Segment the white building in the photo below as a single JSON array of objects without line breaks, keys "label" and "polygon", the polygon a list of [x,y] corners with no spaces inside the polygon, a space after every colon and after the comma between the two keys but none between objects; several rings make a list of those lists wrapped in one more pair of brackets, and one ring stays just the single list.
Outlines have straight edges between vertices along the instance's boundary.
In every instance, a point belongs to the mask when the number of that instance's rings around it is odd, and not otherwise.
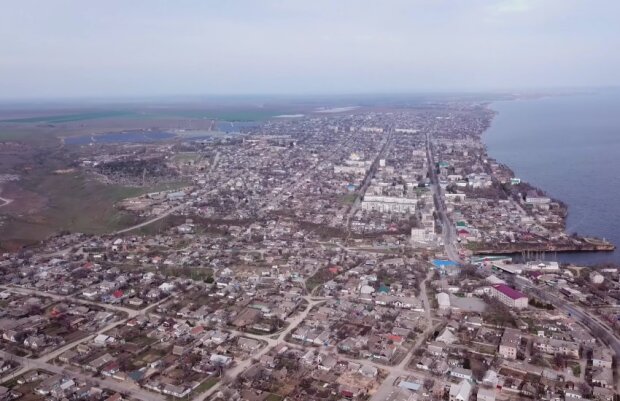
[{"label": "white building", "polygon": [[511,308],[516,308],[520,309],[528,307],[528,297],[519,291],[512,288],[504,284],[497,284],[490,287],[489,295],[494,298],[498,299],[502,303]]},{"label": "white building", "polygon": [[417,200],[416,199],[386,196],[366,195],[362,202],[362,210],[372,211],[376,211],[384,213],[407,213],[411,214],[415,212]]},{"label": "white building", "polygon": [[435,241],[436,237],[434,230],[427,228],[411,228],[411,238],[412,242],[417,243],[429,243]]},{"label": "white building", "polygon": [[452,384],[450,388],[449,397],[449,401],[468,401],[470,398],[472,389],[472,385],[466,380],[462,380],[459,384]]},{"label": "white building", "polygon": [[604,276],[596,272],[594,272],[590,274],[590,281],[594,284],[602,284],[604,281]]},{"label": "white building", "polygon": [[595,367],[612,368],[612,357],[608,350],[600,348],[594,348],[592,356],[592,366]]},{"label": "white building", "polygon": [[506,329],[503,333],[499,348],[499,354],[503,357],[507,359],[516,359],[520,338],[519,334],[516,330]]}]

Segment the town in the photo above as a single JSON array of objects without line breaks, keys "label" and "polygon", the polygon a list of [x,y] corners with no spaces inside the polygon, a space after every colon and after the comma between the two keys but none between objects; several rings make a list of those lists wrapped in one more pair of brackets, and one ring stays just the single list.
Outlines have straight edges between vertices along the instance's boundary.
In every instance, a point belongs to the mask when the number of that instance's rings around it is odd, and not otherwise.
[{"label": "town", "polygon": [[103,184],[163,189],[126,197],[114,206],[136,223],[101,235],[66,232],[0,257],[0,396],[4,400],[214,400],[280,401],[287,400],[456,401],[617,399],[620,383],[617,361],[620,356],[620,274],[616,267],[599,268],[562,264],[543,256],[562,251],[608,251],[615,247],[607,241],[565,233],[567,206],[514,175],[510,168],[490,158],[480,137],[495,116],[486,103],[456,102],[384,109],[344,108],[270,119],[212,133],[213,125],[192,130],[147,129],[125,133],[157,140],[116,142],[62,139],[75,155],[71,168]]}]

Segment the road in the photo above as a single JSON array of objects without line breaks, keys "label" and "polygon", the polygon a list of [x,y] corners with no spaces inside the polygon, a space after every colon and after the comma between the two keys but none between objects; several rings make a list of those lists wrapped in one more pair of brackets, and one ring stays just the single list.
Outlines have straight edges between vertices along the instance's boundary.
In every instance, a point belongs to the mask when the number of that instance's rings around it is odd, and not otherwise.
[{"label": "road", "polygon": [[[112,322],[94,333],[78,340],[67,344],[47,354],[35,359],[20,357],[4,351],[0,351],[0,356],[6,359],[17,361],[21,364],[21,368],[3,378],[0,383],[4,383],[17,377],[32,369],[43,369],[50,372],[60,374],[66,374],[78,378],[87,382],[96,383],[101,386],[122,393],[128,393],[137,398],[146,401],[167,401],[164,396],[143,389],[131,382],[121,382],[114,379],[106,378],[97,378],[81,372],[72,370],[67,367],[54,365],[51,362],[61,354],[81,344],[91,340],[99,334],[104,333],[118,326],[126,323],[127,319],[123,319],[118,321]],[[21,290],[28,294],[35,294],[55,298],[55,295],[39,291],[22,289],[10,287],[0,286],[12,291]],[[168,299],[161,299],[158,303],[146,307],[138,311],[130,310],[133,316],[146,313],[151,308]],[[98,304],[100,307],[110,306]]]},{"label": "road", "polygon": [[136,225],[113,232],[109,235],[116,235],[121,234],[132,231],[151,224],[158,221],[163,219],[185,207],[185,204],[181,204],[168,210],[165,212],[157,216]]},{"label": "road", "polygon": [[[130,227],[129,227],[109,233],[108,235],[117,235],[129,232],[151,224],[158,221],[163,219],[180,210],[187,205],[182,204],[172,208],[161,214],[150,219]],[[56,251],[41,255],[41,256],[49,258],[55,257],[62,256],[68,253],[71,249],[80,247],[92,240],[87,238],[86,240],[73,244],[65,248]]]},{"label": "road", "polygon": [[448,217],[445,204],[444,199],[435,168],[435,160],[430,135],[427,133],[426,147],[427,145],[427,156],[429,167],[431,182],[431,189],[440,219],[442,227],[442,234],[446,256],[451,260],[457,262],[462,262],[456,245],[456,234],[454,225]]},{"label": "road", "polygon": [[390,371],[388,375],[371,399],[371,401],[384,401],[394,390],[394,384],[397,379],[402,376],[425,376],[421,374],[407,370],[413,355],[424,343],[426,339],[436,328],[439,324],[433,326],[430,304],[426,289],[426,283],[434,276],[434,271],[429,271],[427,275],[420,285],[420,293],[425,311],[425,316],[427,320],[427,328],[423,333],[419,335],[413,346],[407,354],[398,365],[392,367],[388,366],[381,366],[381,369]]},{"label": "road", "polygon": [[126,313],[129,318],[139,315],[141,311],[125,307],[107,304],[91,301],[76,298],[74,295],[65,296],[37,290],[3,285],[0,285],[0,289],[5,289],[17,293],[25,295],[33,295],[45,297],[64,302],[71,302],[96,306],[112,311]]},{"label": "road", "polygon": [[13,202],[13,200],[12,199],[8,199],[6,198],[0,197],[0,207],[6,206]]},{"label": "road", "polygon": [[392,128],[388,132],[386,139],[380,150],[377,154],[366,175],[358,192],[358,195],[355,200],[348,212],[346,218],[346,222],[347,230],[349,230],[350,225],[350,221],[353,216],[358,209],[362,199],[371,182],[371,181],[374,176],[379,165],[380,159],[385,158],[385,155],[391,143],[393,132]]},{"label": "road", "polygon": [[[99,386],[121,393],[128,394],[145,401],[166,401],[166,398],[160,395],[140,388],[135,384],[127,382],[121,382],[106,378],[97,378],[59,366],[35,359],[34,360],[13,355],[4,351],[0,351],[1,358],[11,359],[20,363],[25,367],[16,373],[26,370],[39,369],[48,371],[53,373],[67,375],[84,381],[90,383],[95,383]],[[17,374],[12,374],[3,379],[4,382],[17,376]]]},{"label": "road", "polygon": [[[241,332],[236,332],[234,333],[244,336],[254,338],[265,341],[269,344],[256,354],[246,360],[240,362],[231,368],[225,371],[227,377],[236,377],[249,367],[253,362],[253,360],[259,359],[270,351],[275,346],[283,342],[285,337],[297,327],[307,316],[314,307],[319,304],[325,302],[325,299],[311,299],[308,297],[304,297],[308,302],[308,307],[302,312],[295,316],[290,320],[287,328],[279,334],[276,338],[251,335]],[[210,389],[194,397],[192,401],[202,401],[214,394],[218,391],[222,384],[222,381],[220,381]]]},{"label": "road", "polygon": [[[616,335],[607,325],[603,323],[596,317],[591,315],[586,311],[579,307],[571,303],[567,302],[552,292],[537,287],[533,285],[521,282],[521,287],[528,292],[532,293],[537,297],[552,304],[557,308],[563,310],[582,324],[592,332],[593,336],[609,346],[614,351],[616,358],[620,358],[620,341]],[[616,390],[620,390],[620,374],[617,366],[614,373]]]},{"label": "road", "polygon": [[215,156],[211,165],[208,172],[210,174],[212,174],[215,169],[216,168],[220,158],[220,152],[218,151]]}]

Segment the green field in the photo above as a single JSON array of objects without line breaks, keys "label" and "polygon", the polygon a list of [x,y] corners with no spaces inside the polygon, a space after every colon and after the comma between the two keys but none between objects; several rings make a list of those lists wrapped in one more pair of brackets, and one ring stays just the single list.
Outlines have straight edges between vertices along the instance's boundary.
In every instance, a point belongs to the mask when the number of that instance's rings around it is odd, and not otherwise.
[{"label": "green field", "polygon": [[25,189],[43,195],[47,200],[46,208],[31,215],[12,217],[0,233],[0,240],[17,240],[26,243],[43,239],[49,236],[62,231],[79,232],[91,234],[106,234],[139,222],[138,218],[128,213],[121,212],[114,207],[115,203],[123,199],[140,195],[145,193],[167,189],[174,189],[185,185],[185,183],[177,183],[163,184],[156,187],[137,188],[103,184],[80,173],[59,175],[53,174],[44,174],[24,180],[20,185]]},{"label": "green field", "polygon": [[341,196],[341,202],[345,204],[350,205],[354,204],[356,199],[357,199],[357,193],[349,193]]},{"label": "green field", "polygon": [[239,109],[238,110],[224,108],[220,110],[173,110],[155,114],[154,116],[165,117],[180,117],[194,119],[209,119],[233,122],[242,122],[261,121],[266,120],[280,114],[285,114],[285,112],[274,109],[263,109],[259,108]]},{"label": "green field", "polygon": [[102,111],[98,112],[92,112],[71,114],[39,116],[34,117],[0,120],[0,123],[45,123],[52,124],[82,121],[97,119],[125,117],[130,117],[135,115],[135,113],[127,111]]}]

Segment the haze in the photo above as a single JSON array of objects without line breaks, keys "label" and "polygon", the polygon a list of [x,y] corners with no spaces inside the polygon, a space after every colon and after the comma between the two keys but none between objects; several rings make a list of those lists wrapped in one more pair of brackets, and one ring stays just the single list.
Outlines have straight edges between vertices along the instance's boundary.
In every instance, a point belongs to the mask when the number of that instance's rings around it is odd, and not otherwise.
[{"label": "haze", "polygon": [[616,0],[597,1],[557,0],[438,1],[426,0],[371,1],[352,0],[264,1],[168,1],[160,0],[88,2],[84,1],[21,1],[5,2],[0,16],[0,97],[7,99],[66,97],[147,96],[185,94],[365,93],[427,91],[460,91],[568,87],[607,86],[620,84],[620,25],[620,3]]}]

